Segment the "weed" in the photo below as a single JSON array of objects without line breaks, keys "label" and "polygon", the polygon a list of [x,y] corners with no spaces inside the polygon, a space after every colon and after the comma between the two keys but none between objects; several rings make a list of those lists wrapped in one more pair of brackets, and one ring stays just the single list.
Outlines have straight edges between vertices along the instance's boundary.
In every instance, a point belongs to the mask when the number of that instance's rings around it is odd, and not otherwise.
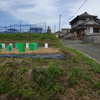
[{"label": "weed", "polygon": [[68,78],[68,82],[67,86],[70,87],[72,87],[76,85],[77,84],[77,80],[75,79]]},{"label": "weed", "polygon": [[[38,69],[35,67],[33,67],[33,83],[34,81],[36,85],[37,83],[36,88],[36,89],[41,96],[43,96],[44,100],[48,100],[46,99],[49,97],[50,99],[52,97],[52,93],[55,93],[61,91],[61,87],[59,81],[58,83],[57,78],[61,76],[62,74],[62,69],[60,67],[56,67],[54,63],[53,62],[49,64],[49,68],[47,69],[40,68]],[[48,97],[47,96],[45,95],[48,95]]]},{"label": "weed", "polygon": [[72,67],[70,70],[71,70],[71,71],[68,78],[68,87],[72,87],[76,85],[77,83],[78,85],[79,80],[80,80],[83,73],[81,69]]},{"label": "weed", "polygon": [[67,65],[69,66],[67,67],[73,67],[74,66],[72,62],[73,61],[68,61]]},{"label": "weed", "polygon": [[100,81],[98,81],[98,82],[93,84],[93,88],[96,89],[100,89]]},{"label": "weed", "polygon": [[83,95],[84,91],[83,89],[78,89],[78,91],[77,91],[80,96]]},{"label": "weed", "polygon": [[89,81],[91,84],[93,81],[92,77],[93,75],[93,74],[89,72],[85,72],[83,77],[84,77],[85,82],[86,81]]},{"label": "weed", "polygon": [[62,69],[60,67],[56,67],[54,63],[52,61],[49,65],[48,72],[47,70],[49,77],[54,78],[57,76],[63,75],[62,74]]},{"label": "weed", "polygon": [[4,94],[9,92],[9,91],[11,88],[11,83],[9,83],[9,79],[8,78],[0,77],[0,93],[4,93]]},{"label": "weed", "polygon": [[30,61],[32,61],[32,59],[28,57],[24,57],[26,58],[22,58],[22,59]]},{"label": "weed", "polygon": [[19,71],[22,75],[23,74],[27,71],[28,71],[28,68],[20,67]]},{"label": "weed", "polygon": [[35,61],[42,62],[43,60],[43,58],[40,58],[38,57],[33,60]]},{"label": "weed", "polygon": [[95,67],[90,68],[95,72],[100,74],[100,66],[97,66]]},{"label": "weed", "polygon": [[74,56],[73,62],[78,63],[79,62],[78,57]]}]

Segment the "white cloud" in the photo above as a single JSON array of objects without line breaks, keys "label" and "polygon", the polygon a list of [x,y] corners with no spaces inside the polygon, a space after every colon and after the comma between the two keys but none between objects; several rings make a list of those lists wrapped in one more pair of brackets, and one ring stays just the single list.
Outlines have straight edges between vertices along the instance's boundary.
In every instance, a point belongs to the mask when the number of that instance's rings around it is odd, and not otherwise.
[{"label": "white cloud", "polygon": [[[49,26],[53,27],[55,24],[58,30],[59,22],[59,15],[63,15],[61,17],[61,25],[64,25],[62,26],[60,27],[70,27],[69,22],[67,22],[71,17],[77,10],[82,4],[85,0],[84,1],[82,0],[0,0],[0,10],[5,11],[10,14],[14,16],[16,19],[21,20],[26,22],[26,21],[30,23],[34,23],[35,19],[38,22],[44,22],[46,21]],[[100,0],[87,0],[87,1],[82,8],[78,11],[74,17],[76,17],[76,16],[81,14],[85,12],[87,12],[92,15],[95,15],[100,16],[99,9]],[[65,25],[62,24],[66,23]],[[71,21],[73,19],[72,17]]]}]

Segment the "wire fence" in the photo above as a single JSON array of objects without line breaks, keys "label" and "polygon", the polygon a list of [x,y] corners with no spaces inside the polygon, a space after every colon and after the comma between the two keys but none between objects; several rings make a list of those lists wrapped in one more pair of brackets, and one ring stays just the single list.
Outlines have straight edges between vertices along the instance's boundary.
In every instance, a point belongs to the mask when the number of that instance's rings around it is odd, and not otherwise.
[{"label": "wire fence", "polygon": [[[10,22],[4,21],[6,22],[0,22],[0,33],[23,33],[27,32],[30,33],[28,32],[35,33],[33,32],[38,33],[45,33],[46,31],[45,26],[46,28],[45,23],[45,22],[38,23],[32,24],[26,23],[21,21],[17,22]],[[33,31],[32,29],[33,27]]]}]

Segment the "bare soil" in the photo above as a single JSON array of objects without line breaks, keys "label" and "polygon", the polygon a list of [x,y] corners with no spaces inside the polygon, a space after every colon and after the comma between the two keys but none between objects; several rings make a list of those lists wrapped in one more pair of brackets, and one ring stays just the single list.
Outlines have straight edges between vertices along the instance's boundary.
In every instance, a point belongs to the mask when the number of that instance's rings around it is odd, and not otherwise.
[{"label": "bare soil", "polygon": [[37,50],[30,51],[29,48],[25,48],[25,52],[19,52],[19,50],[14,48],[12,48],[12,51],[6,51],[6,49],[5,48],[1,49],[0,55],[1,54],[62,54],[62,52],[58,49],[52,47],[50,48],[41,48],[43,47],[36,49]]}]

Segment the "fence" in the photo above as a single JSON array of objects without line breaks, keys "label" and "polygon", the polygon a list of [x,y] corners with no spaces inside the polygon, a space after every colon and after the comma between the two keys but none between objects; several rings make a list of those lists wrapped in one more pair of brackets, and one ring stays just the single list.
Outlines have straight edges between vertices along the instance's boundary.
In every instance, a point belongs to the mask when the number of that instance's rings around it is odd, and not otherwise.
[{"label": "fence", "polygon": [[[33,33],[46,33],[45,25],[46,24],[42,22],[40,23],[34,24],[30,24],[23,22],[19,21],[21,22],[0,22],[0,33],[26,33],[24,32]],[[10,25],[10,23],[11,23],[11,24]]]}]

